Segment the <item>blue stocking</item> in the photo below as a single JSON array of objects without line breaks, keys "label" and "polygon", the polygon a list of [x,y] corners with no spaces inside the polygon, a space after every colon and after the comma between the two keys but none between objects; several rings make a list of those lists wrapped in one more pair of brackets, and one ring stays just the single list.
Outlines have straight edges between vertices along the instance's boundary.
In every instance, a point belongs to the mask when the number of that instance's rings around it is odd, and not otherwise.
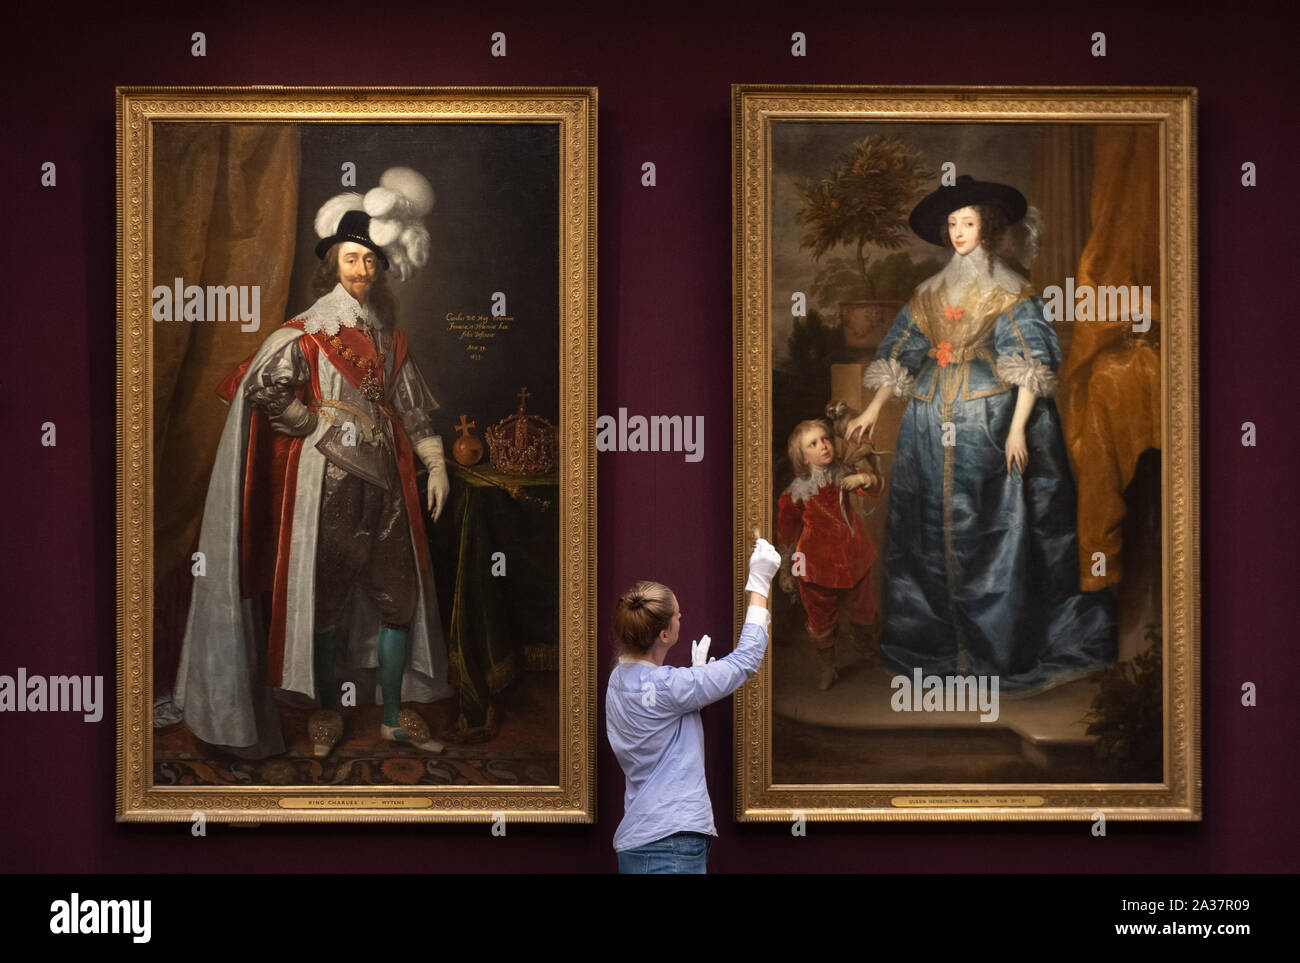
[{"label": "blue stocking", "polygon": [[405,666],[408,631],[390,628],[386,626],[380,628],[378,636],[378,650],[380,683],[383,702],[383,720],[385,725],[392,727],[397,726],[401,703],[402,678]]}]

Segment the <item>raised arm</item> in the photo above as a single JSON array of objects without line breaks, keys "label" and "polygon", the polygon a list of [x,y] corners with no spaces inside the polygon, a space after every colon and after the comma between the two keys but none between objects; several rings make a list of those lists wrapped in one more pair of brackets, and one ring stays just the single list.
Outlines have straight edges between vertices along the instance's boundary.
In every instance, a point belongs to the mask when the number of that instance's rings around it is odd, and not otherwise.
[{"label": "raised arm", "polygon": [[780,565],[780,555],[766,540],[759,538],[750,559],[748,580],[746,585],[748,604],[745,620],[736,648],[725,657],[701,666],[674,669],[668,676],[664,689],[665,708],[679,714],[694,711],[728,696],[756,673],[761,665],[768,641],[768,598],[772,578]]},{"label": "raised arm", "polygon": [[725,657],[701,666],[674,669],[667,677],[664,707],[675,714],[691,712],[725,698],[741,686],[759,670],[768,642],[766,597],[757,596],[761,604],[750,603],[736,648]]}]

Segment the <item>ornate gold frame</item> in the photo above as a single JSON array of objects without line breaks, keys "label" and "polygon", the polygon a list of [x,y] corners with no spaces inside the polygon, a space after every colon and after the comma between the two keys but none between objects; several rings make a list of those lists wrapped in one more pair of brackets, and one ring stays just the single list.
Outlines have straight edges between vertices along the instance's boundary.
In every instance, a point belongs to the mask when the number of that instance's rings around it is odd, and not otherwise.
[{"label": "ornate gold frame", "polygon": [[[594,440],[596,393],[596,88],[565,88],[144,88],[117,89],[118,308],[118,697],[116,815],[118,822],[190,821],[195,812],[221,822],[489,822],[499,815],[518,822],[593,822],[595,818],[595,704],[596,466]],[[152,786],[153,479],[152,338],[148,279],[152,277],[152,133],[155,122],[260,121],[556,123],[560,134],[560,345],[561,385],[560,548],[559,785],[538,787],[270,787],[159,788]]]},{"label": "ornate gold frame", "polygon": [[[735,710],[736,819],[748,822],[788,822],[797,815],[820,821],[918,820],[923,821],[1091,820],[1098,811],[1118,820],[1194,821],[1201,819],[1199,468],[1196,170],[1196,92],[1190,88],[882,87],[734,85],[732,115],[734,407],[734,546],[735,598],[741,599],[753,529],[772,532],[770,281],[770,131],[774,120],[1155,123],[1161,130],[1164,230],[1162,373],[1163,620],[1165,644],[1165,773],[1160,784],[776,785],[772,783],[771,719],[772,695],[771,659],[737,694]],[[735,611],[737,631],[744,616],[739,601]]]}]

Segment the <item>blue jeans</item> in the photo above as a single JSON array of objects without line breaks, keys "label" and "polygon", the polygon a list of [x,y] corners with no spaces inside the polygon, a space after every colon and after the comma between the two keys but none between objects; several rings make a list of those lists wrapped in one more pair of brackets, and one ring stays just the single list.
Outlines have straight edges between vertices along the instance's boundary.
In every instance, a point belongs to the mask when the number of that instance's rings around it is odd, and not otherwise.
[{"label": "blue jeans", "polygon": [[702,833],[682,831],[647,844],[617,853],[620,874],[705,874],[712,837]]}]

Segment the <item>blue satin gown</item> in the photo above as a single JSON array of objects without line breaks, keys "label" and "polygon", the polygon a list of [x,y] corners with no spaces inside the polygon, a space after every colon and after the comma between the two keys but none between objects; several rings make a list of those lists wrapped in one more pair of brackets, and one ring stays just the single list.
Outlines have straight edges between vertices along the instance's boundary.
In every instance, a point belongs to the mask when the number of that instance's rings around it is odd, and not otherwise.
[{"label": "blue satin gown", "polygon": [[[919,290],[897,317],[864,378],[869,387],[890,383],[909,398],[898,435],[889,496],[882,654],[890,669],[910,676],[918,666],[926,675],[998,675],[1000,692],[1026,692],[1056,686],[1114,663],[1118,649],[1112,595],[1080,590],[1075,488],[1058,414],[1050,395],[1061,359],[1059,342],[1038,298],[1027,286],[1014,293],[997,286],[982,292],[974,286],[954,300],[942,284],[930,292]],[[1025,429],[1028,463],[1023,476],[1014,466],[1008,475],[1005,448],[1020,383],[1040,389]],[[952,426],[945,445],[944,424]]]}]

